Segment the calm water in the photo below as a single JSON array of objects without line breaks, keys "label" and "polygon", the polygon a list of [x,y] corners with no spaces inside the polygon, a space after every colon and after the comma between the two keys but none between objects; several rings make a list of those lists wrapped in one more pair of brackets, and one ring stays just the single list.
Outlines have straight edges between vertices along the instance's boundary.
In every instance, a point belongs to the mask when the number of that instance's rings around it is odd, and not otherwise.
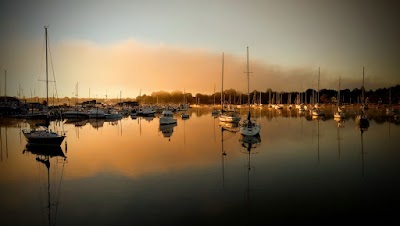
[{"label": "calm water", "polygon": [[312,223],[319,224],[351,222],[358,223],[399,223],[398,213],[400,209],[400,125],[381,119],[371,119],[369,129],[362,134],[351,117],[339,125],[334,119],[315,120],[292,113],[264,109],[253,112],[262,126],[260,144],[254,144],[249,152],[246,144],[242,145],[240,134],[233,129],[222,130],[218,120],[210,116],[210,109],[191,109],[190,119],[182,121],[179,116],[177,126],[160,131],[158,119],[128,118],[113,122],[101,121],[88,121],[76,123],[66,123],[52,122],[51,129],[67,131],[67,137],[61,146],[61,150],[50,150],[55,156],[51,158],[49,168],[40,160],[43,150],[25,150],[26,142],[20,130],[39,122],[9,119],[1,119],[0,204],[0,225],[44,225],[48,224],[65,225],[210,225],[224,224],[241,225],[275,223]]}]

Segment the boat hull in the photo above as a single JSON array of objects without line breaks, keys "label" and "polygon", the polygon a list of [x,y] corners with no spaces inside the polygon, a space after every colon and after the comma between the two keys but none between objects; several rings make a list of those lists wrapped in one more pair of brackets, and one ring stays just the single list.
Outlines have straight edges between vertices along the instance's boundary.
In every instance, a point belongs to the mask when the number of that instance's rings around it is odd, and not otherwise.
[{"label": "boat hull", "polygon": [[255,125],[250,127],[244,126],[240,128],[240,133],[244,136],[255,136],[259,135],[261,127],[259,125]]},{"label": "boat hull", "polygon": [[173,118],[160,118],[160,125],[164,125],[175,124],[177,123],[177,120]]},{"label": "boat hull", "polygon": [[235,123],[240,122],[240,120],[241,118],[236,116],[226,115],[220,115],[219,118],[220,121],[223,122],[228,122]]},{"label": "boat hull", "polygon": [[25,136],[27,141],[29,145],[33,146],[37,145],[44,146],[60,146],[63,141],[65,137],[65,136],[56,137],[46,138],[29,137]]},{"label": "boat hull", "polygon": [[60,156],[61,157],[65,157],[65,156],[60,146],[55,146],[37,145],[32,145],[28,143],[25,148],[24,151],[27,151],[33,154],[40,155],[46,155],[52,157]]},{"label": "boat hull", "polygon": [[33,145],[50,146],[60,146],[63,141],[65,137],[64,135],[59,135],[53,132],[43,131],[23,131],[23,133],[29,145]]}]

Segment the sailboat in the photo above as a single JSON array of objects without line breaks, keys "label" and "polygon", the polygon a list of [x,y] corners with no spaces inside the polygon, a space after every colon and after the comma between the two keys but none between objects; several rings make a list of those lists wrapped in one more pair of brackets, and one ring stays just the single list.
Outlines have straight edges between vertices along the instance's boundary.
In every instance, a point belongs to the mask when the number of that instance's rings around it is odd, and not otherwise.
[{"label": "sailboat", "polygon": [[221,113],[219,116],[219,120],[222,122],[227,122],[236,123],[240,122],[240,116],[234,111],[230,111],[228,112],[224,110],[224,100],[225,102],[223,86],[224,72],[224,52],[222,55],[222,83],[221,102]]},{"label": "sailboat", "polygon": [[189,114],[186,112],[188,108],[187,99],[186,94],[184,89],[184,102],[181,106],[181,110],[185,111],[181,114],[181,118],[184,119],[189,119]]},{"label": "sailboat", "polygon": [[[47,122],[44,128],[38,129],[22,130],[23,133],[28,143],[32,145],[43,145],[56,146],[60,146],[63,141],[65,137],[65,133],[64,135],[62,135],[56,132],[54,132],[48,129],[49,122],[47,118]],[[47,27],[43,27],[45,28],[45,32],[46,54],[46,86],[47,100],[46,105],[48,105],[48,46]]]},{"label": "sailboat", "polygon": [[247,89],[248,97],[248,114],[247,119],[244,120],[240,128],[240,131],[243,136],[254,136],[259,135],[259,134],[261,127],[259,124],[255,123],[255,121],[251,120],[250,106],[249,83],[249,72],[250,74],[249,67],[249,50],[247,46],[247,75],[248,91]]},{"label": "sailboat", "polygon": [[389,105],[386,109],[386,115],[391,116],[393,115],[394,111],[393,107],[392,106],[391,90],[391,86],[389,89]]},{"label": "sailboat", "polygon": [[312,116],[315,117],[324,116],[324,112],[321,110],[320,111],[319,100],[319,93],[320,89],[319,91],[320,79],[320,69],[319,67],[318,83],[318,90],[317,99],[317,103],[314,107],[314,108],[311,113],[312,113]]},{"label": "sailboat", "polygon": [[369,126],[369,122],[367,117],[364,111],[369,108],[365,106],[365,100],[364,91],[365,93],[364,84],[364,66],[363,68],[363,80],[361,89],[362,91],[361,96],[362,94],[361,99],[362,105],[360,114],[355,118],[355,122],[358,127],[362,130],[366,130]]},{"label": "sailboat", "polygon": [[341,99],[340,94],[340,76],[339,78],[339,86],[338,90],[337,103],[337,112],[335,112],[334,117],[337,120],[343,119],[345,116],[344,111],[343,113],[340,107],[340,97]]}]

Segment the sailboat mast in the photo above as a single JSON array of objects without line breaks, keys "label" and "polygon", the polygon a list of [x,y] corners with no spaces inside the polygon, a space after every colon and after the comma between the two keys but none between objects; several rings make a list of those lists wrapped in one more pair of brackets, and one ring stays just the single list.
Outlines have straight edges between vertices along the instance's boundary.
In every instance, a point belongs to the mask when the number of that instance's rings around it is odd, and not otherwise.
[{"label": "sailboat mast", "polygon": [[362,89],[362,100],[361,101],[363,105],[364,103],[364,94],[365,90],[364,85],[364,72],[365,68],[363,66],[363,74]]},{"label": "sailboat mast", "polygon": [[45,25],[44,29],[45,27],[45,41],[46,57],[46,105],[47,107],[49,102],[48,97],[48,42],[47,44],[48,40],[47,28]]},{"label": "sailboat mast", "polygon": [[319,105],[319,95],[320,89],[319,91],[320,87],[319,89],[320,85],[320,68],[319,66],[319,70],[318,83],[318,91],[317,98],[318,98],[317,102]]},{"label": "sailboat mast", "polygon": [[247,85],[248,95],[248,106],[250,112],[250,102],[249,87],[249,72],[250,74],[249,69],[249,49],[247,46],[247,79],[248,87]]},{"label": "sailboat mast", "polygon": [[7,89],[6,91],[7,76],[7,72],[5,69],[5,78],[4,87],[5,91],[4,89],[4,96],[6,100],[7,92],[6,94]]},{"label": "sailboat mast", "polygon": [[223,111],[223,107],[224,95],[223,85],[224,77],[224,51],[222,54],[222,83],[221,98],[221,112]]},{"label": "sailboat mast", "polygon": [[339,77],[339,85],[338,96],[338,100],[337,101],[339,107],[340,105],[340,89],[341,77]]}]

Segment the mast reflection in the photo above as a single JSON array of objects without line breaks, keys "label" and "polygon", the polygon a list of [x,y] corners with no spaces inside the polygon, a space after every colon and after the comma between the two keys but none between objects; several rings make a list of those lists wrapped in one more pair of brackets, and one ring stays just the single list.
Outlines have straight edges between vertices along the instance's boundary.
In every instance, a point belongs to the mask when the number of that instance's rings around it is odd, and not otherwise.
[{"label": "mast reflection", "polygon": [[250,200],[250,172],[253,168],[255,171],[255,167],[252,167],[251,164],[251,154],[255,154],[257,153],[252,150],[260,146],[261,139],[259,134],[256,136],[241,136],[240,143],[241,141],[241,146],[246,150],[244,153],[248,154],[247,176],[247,199]]},{"label": "mast reflection", "polygon": [[[57,212],[63,175],[64,167],[67,158],[62,150],[60,146],[56,146],[30,145],[28,143],[23,151],[23,154],[33,154],[37,157],[35,159],[39,167],[37,167],[40,183],[41,193],[43,193],[42,197],[46,197],[45,207],[41,206],[41,212],[43,209],[47,209],[47,213],[42,214],[46,216],[47,225],[56,225]],[[46,169],[43,168],[44,165]]]}]

